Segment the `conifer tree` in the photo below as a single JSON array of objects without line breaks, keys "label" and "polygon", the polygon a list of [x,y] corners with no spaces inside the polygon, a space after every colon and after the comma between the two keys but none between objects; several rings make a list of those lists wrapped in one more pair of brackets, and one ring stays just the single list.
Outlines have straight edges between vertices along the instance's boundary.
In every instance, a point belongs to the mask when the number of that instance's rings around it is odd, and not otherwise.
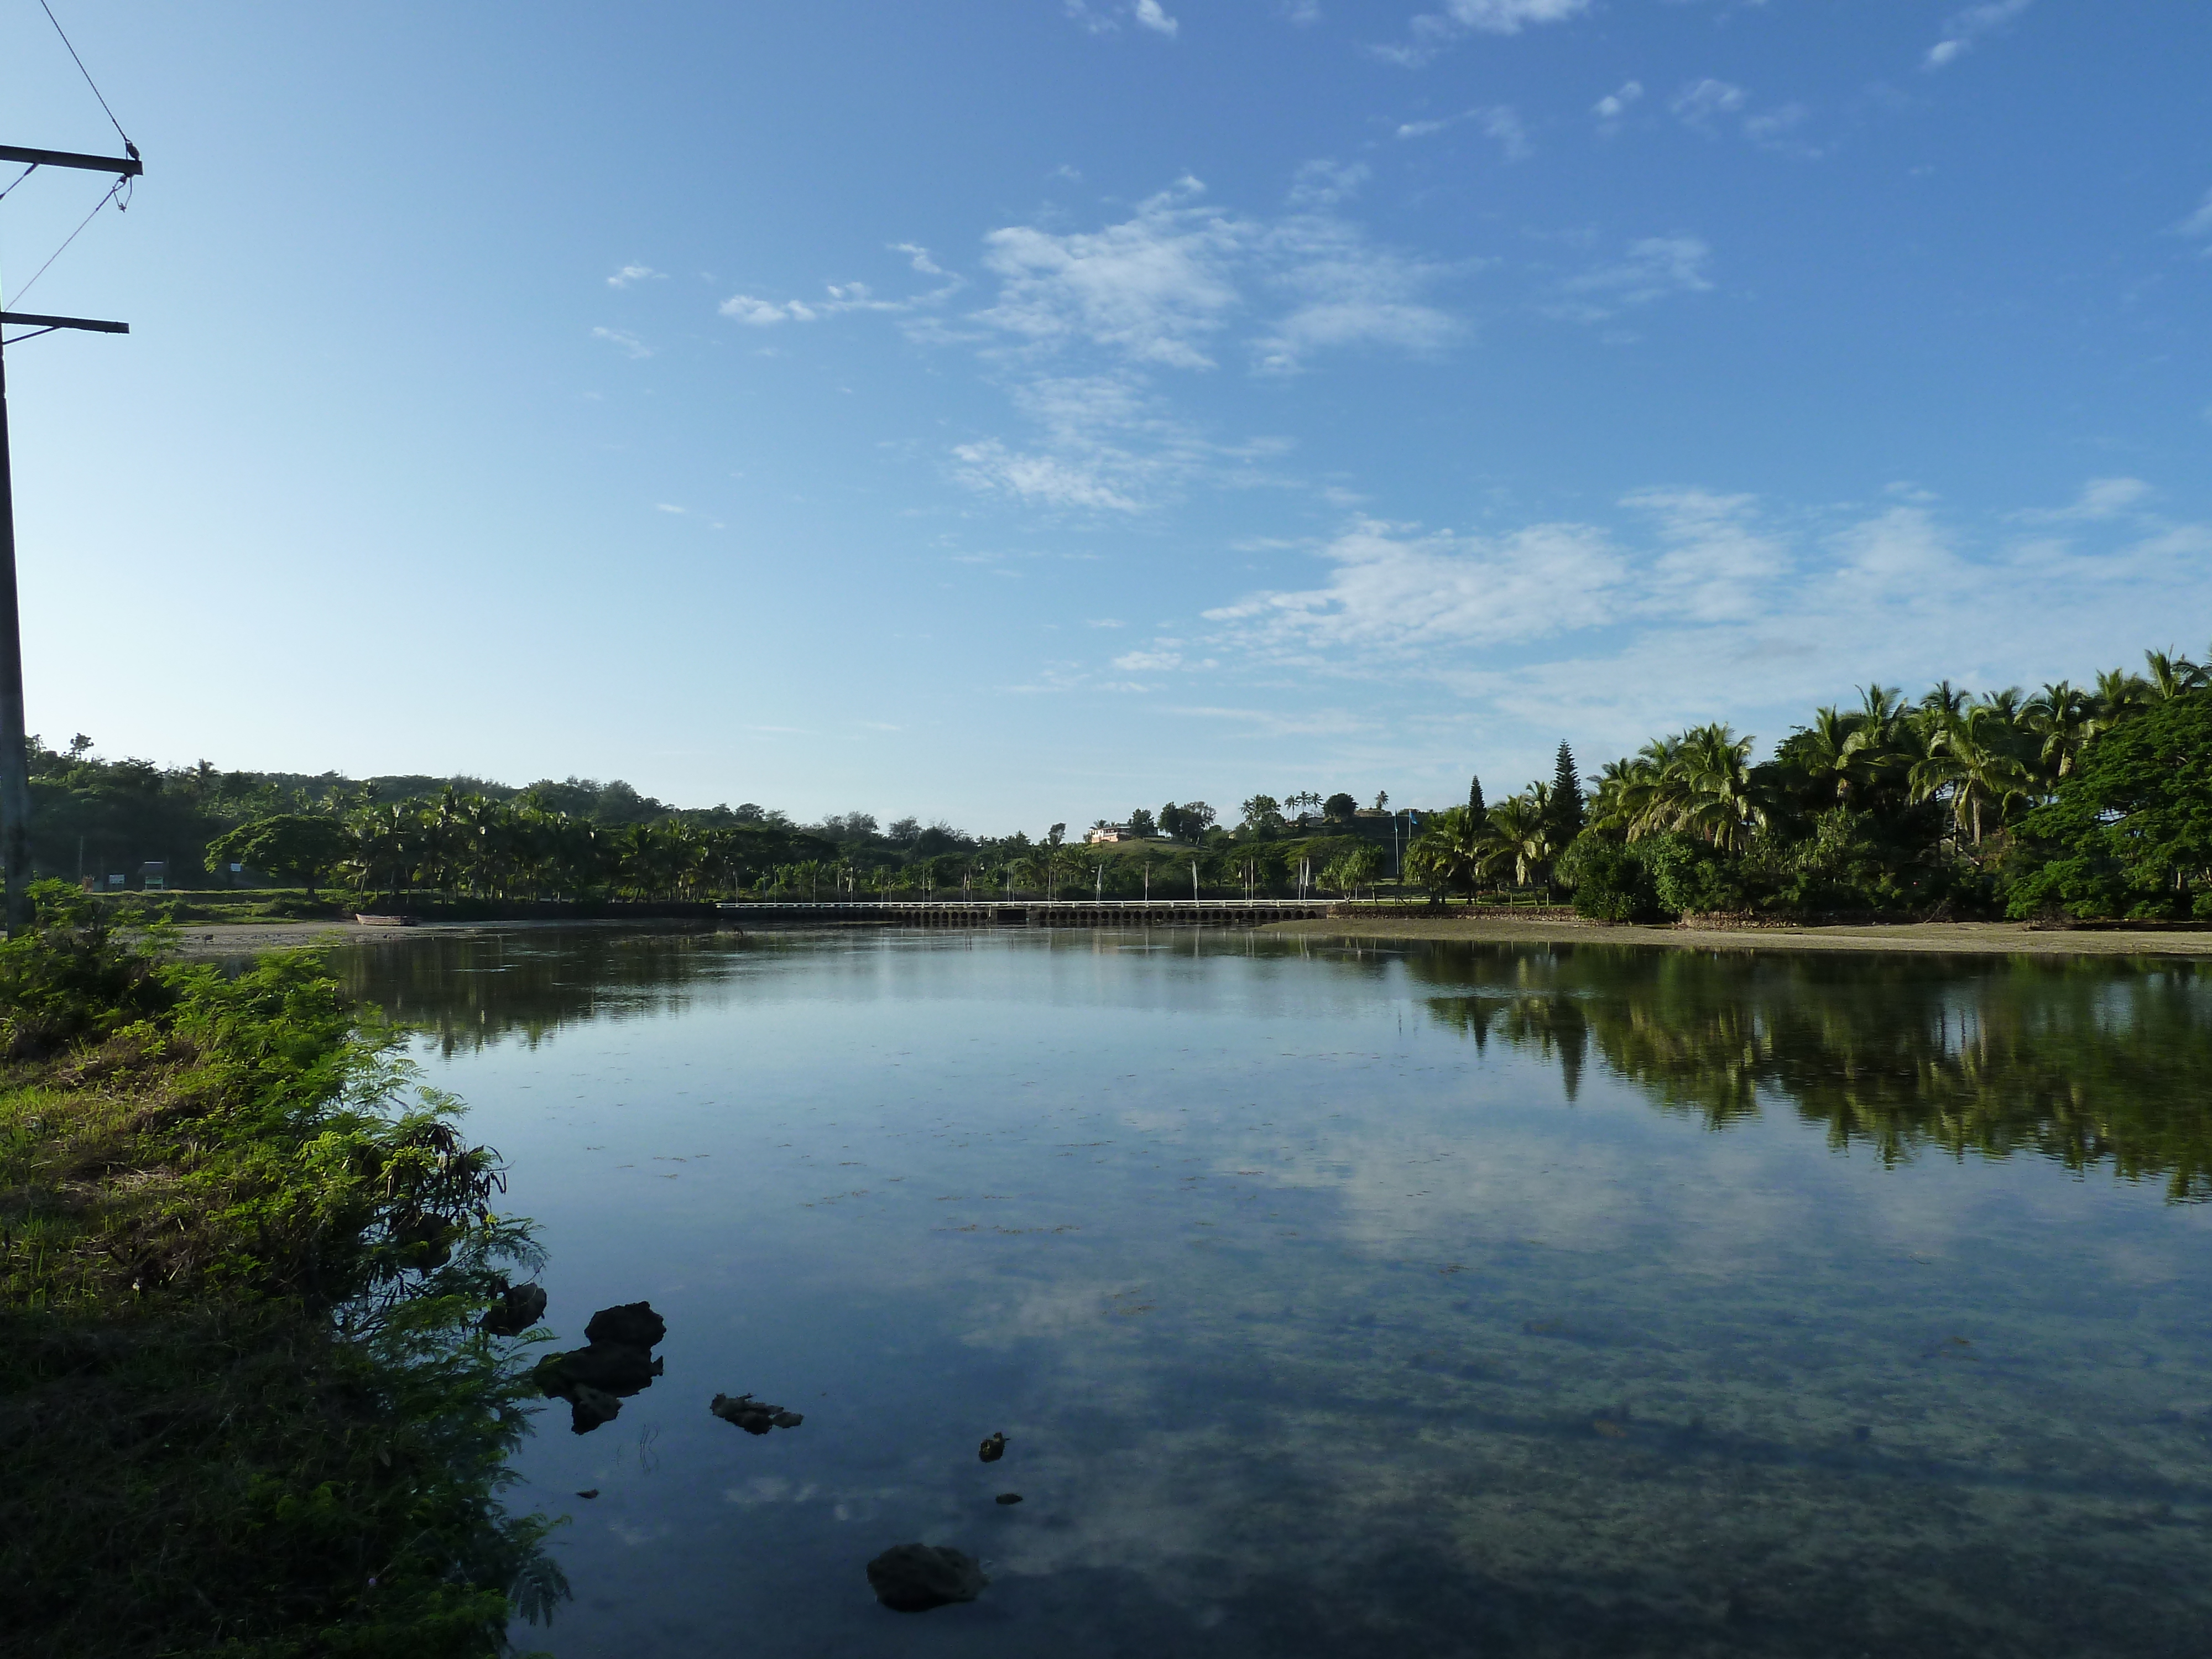
[{"label": "conifer tree", "polygon": [[1571,749],[1564,739],[1558,749],[1552,797],[1553,838],[1555,846],[1562,849],[1583,829],[1586,820],[1586,803]]},{"label": "conifer tree", "polygon": [[1487,814],[1483,789],[1478,775],[1471,775],[1468,799],[1468,814],[1478,826],[1486,821]]}]

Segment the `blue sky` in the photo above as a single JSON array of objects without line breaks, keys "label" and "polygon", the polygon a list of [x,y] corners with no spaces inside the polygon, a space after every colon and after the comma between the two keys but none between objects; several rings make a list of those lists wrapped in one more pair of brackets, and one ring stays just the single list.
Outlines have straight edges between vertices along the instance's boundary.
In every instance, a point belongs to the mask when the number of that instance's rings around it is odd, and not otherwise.
[{"label": "blue sky", "polygon": [[[1133,805],[1311,789],[1448,803],[1478,767],[1493,796],[1541,772],[1564,736],[1589,769],[1683,723],[1720,718],[1767,742],[1865,682],[2028,685],[2212,641],[2212,126],[2203,117],[2212,11],[2199,1],[1445,0],[1441,5],[1207,0],[193,8],[54,1],[149,169],[125,215],[104,212],[19,302],[15,292],[106,186],[49,170],[0,203],[0,275],[9,305],[131,319],[129,339],[52,336],[9,353],[33,728],[176,764],[624,777],[670,799],[939,817],[980,831],[1118,817]],[[104,149],[118,141],[33,2],[0,0],[5,141]]]}]

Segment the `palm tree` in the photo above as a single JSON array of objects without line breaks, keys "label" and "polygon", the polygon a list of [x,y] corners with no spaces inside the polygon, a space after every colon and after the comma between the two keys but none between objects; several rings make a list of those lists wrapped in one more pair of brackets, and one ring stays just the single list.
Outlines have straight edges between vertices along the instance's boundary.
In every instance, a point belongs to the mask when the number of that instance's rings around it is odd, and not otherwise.
[{"label": "palm tree", "polygon": [[1486,830],[1480,842],[1485,849],[1484,868],[1499,867],[1510,862],[1514,870],[1516,885],[1527,887],[1553,855],[1555,850],[1551,839],[1549,816],[1535,795],[1536,789],[1547,786],[1533,786],[1529,793],[1513,796],[1488,809]]},{"label": "palm tree", "polygon": [[2145,651],[2149,696],[2157,702],[2168,702],[2187,691],[2201,689],[2209,682],[2206,669],[2172,653]]},{"label": "palm tree", "polygon": [[1455,807],[1433,814],[1425,821],[1404,854],[1405,873],[1438,894],[1458,889],[1471,892],[1482,872],[1486,855],[1481,830],[1467,808]]},{"label": "palm tree", "polygon": [[1841,713],[1832,706],[1817,708],[1813,720],[1795,744],[1796,758],[1811,778],[1826,786],[1836,805],[1849,806],[1855,791],[1869,781],[1875,759],[1863,738],[1867,727],[1860,714]]},{"label": "palm tree", "polygon": [[2082,750],[2094,733],[2094,705],[2089,694],[2064,680],[2047,684],[2025,705],[2023,725],[2039,741],[2038,757],[2051,779],[2062,778],[2072,775]]},{"label": "palm tree", "polygon": [[1927,756],[1913,768],[1912,784],[1916,799],[1947,799],[1958,830],[1968,833],[1978,850],[1983,842],[1985,814],[2002,823],[2008,805],[2028,793],[2033,783],[2025,768],[2007,749],[2011,731],[1997,709],[1983,703],[1946,722],[1933,735]]}]

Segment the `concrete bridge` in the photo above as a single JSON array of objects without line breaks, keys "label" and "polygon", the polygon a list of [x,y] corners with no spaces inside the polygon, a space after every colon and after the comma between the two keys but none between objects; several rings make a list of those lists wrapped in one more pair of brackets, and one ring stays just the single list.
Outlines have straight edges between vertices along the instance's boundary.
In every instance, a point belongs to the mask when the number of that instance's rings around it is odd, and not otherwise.
[{"label": "concrete bridge", "polygon": [[723,916],[739,922],[832,925],[860,923],[917,927],[1115,927],[1154,926],[1249,927],[1275,921],[1326,917],[1332,902],[1318,899],[1078,900],[844,900],[820,901],[744,901],[720,902],[716,908]]}]

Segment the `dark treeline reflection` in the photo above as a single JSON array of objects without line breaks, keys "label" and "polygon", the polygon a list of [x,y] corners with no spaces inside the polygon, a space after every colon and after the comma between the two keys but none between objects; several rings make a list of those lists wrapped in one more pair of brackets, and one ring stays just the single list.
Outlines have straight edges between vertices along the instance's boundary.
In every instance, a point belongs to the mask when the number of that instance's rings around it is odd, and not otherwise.
[{"label": "dark treeline reflection", "polygon": [[1407,958],[1415,978],[1458,992],[1426,1000],[1433,1018],[1483,1045],[1493,1038],[1557,1059],[1571,1099],[1594,1063],[1650,1091],[1664,1111],[1696,1115],[1716,1130],[1779,1105],[1825,1128],[1832,1145],[1865,1144],[1892,1162],[1927,1148],[2001,1158],[2031,1151],[2080,1170],[2106,1163],[2124,1178],[2161,1178],[2176,1202],[2212,1198],[2212,978],[2184,961],[1707,953],[1597,945],[1493,950],[1447,947]]},{"label": "dark treeline reflection", "polygon": [[[1570,1101],[1595,1066],[1646,1089],[1662,1110],[1695,1115],[1716,1130],[1776,1108],[1822,1126],[1834,1146],[1866,1145],[1893,1163],[1928,1149],[1999,1157],[2033,1152],[2081,1171],[2105,1164],[2127,1179],[2161,1179],[2174,1201],[2212,1200],[2212,972],[2175,960],[1687,951],[1625,945],[1436,945],[1336,952],[1314,940],[1183,935],[1199,957],[1267,961],[1370,978],[1402,963],[1431,1018],[1485,1047],[1492,1040],[1556,1060]],[[354,994],[431,1035],[448,1056],[514,1036],[533,1045],[567,1024],[677,1012],[745,963],[819,953],[819,937],[574,928],[424,936],[338,952],[333,965]],[[1097,939],[1066,934],[1000,941],[1010,949],[1090,950]],[[1199,968],[1176,950],[1174,973]]]},{"label": "dark treeline reflection", "polygon": [[533,1047],[556,1029],[583,1021],[666,1012],[684,1006],[702,982],[726,975],[738,936],[708,932],[643,933],[578,928],[447,935],[433,933],[337,952],[332,967],[352,995],[382,1010],[391,1019],[431,1034],[447,1056],[517,1036]]}]

